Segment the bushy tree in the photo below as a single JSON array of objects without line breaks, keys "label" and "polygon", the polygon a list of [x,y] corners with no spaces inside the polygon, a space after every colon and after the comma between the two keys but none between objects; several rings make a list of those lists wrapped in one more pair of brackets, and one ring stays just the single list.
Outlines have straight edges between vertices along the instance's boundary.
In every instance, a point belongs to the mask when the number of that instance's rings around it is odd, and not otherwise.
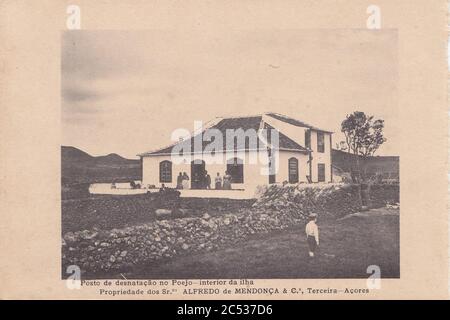
[{"label": "bushy tree", "polygon": [[347,152],[354,154],[355,163],[352,176],[356,183],[365,178],[361,174],[360,158],[365,158],[369,156],[373,156],[377,150],[387,139],[383,136],[384,120],[378,119],[374,119],[374,116],[367,116],[364,112],[356,111],[347,116],[345,120],[341,124],[341,130],[345,136],[347,147]]}]

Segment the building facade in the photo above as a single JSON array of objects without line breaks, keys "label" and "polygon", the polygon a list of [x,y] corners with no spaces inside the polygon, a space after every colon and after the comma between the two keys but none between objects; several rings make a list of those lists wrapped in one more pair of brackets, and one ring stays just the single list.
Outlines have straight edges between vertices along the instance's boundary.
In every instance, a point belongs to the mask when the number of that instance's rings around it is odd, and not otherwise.
[{"label": "building facade", "polygon": [[[139,154],[142,162],[142,178],[143,186],[160,188],[163,183],[166,187],[177,188],[177,178],[180,173],[189,177],[188,187],[192,189],[202,189],[208,187],[200,181],[208,174],[211,180],[211,189],[215,188],[215,178],[218,174],[222,179],[227,173],[231,180],[231,188],[242,190],[254,189],[260,185],[267,185],[273,183],[310,183],[333,182],[331,160],[332,132],[314,127],[301,121],[282,115],[274,113],[266,113],[258,116],[227,118],[219,118],[211,125],[201,132],[164,148]],[[212,140],[209,133],[222,134],[223,141]],[[230,143],[230,139],[226,139],[228,132],[235,132],[234,140]]]}]

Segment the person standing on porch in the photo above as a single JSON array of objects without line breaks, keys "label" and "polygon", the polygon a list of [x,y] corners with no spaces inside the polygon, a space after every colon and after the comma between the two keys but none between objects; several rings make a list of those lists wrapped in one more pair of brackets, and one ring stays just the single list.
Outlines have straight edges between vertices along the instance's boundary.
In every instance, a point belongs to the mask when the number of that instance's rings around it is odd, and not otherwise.
[{"label": "person standing on porch", "polygon": [[225,176],[223,178],[223,189],[227,190],[231,190],[231,182],[232,178],[228,171],[226,171]]},{"label": "person standing on porch", "polygon": [[179,172],[179,175],[177,177],[177,187],[175,188],[179,189],[183,189],[183,176],[181,172]]},{"label": "person standing on porch", "polygon": [[222,178],[219,173],[218,171],[217,174],[215,178],[215,189],[221,189],[222,185]]},{"label": "person standing on porch", "polygon": [[182,188],[185,189],[189,189],[189,176],[185,173],[187,172],[183,172]]},{"label": "person standing on porch", "polygon": [[309,220],[310,220],[306,225],[305,229],[309,251],[309,255],[310,257],[314,257],[315,256],[315,252],[317,248],[319,245],[319,232],[317,224],[316,225],[317,219],[317,214],[312,212],[309,216]]},{"label": "person standing on porch", "polygon": [[211,178],[207,171],[205,171],[205,188],[207,189],[211,189]]},{"label": "person standing on porch", "polygon": [[194,172],[193,177],[192,175],[193,182],[193,186],[192,184],[193,189],[200,189],[200,185],[201,181],[200,176],[198,172]]}]

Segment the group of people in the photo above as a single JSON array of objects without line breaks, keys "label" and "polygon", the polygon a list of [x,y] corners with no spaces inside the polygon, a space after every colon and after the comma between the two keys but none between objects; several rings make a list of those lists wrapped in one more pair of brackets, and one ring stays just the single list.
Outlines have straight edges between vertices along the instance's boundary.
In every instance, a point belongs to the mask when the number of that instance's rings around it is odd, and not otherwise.
[{"label": "group of people", "polygon": [[179,172],[179,174],[177,177],[177,189],[189,189],[189,177],[186,172],[182,172],[184,173]]},{"label": "group of people", "polygon": [[222,178],[218,172],[215,178],[215,189],[218,189],[231,190],[232,176],[228,173],[230,172],[226,171],[224,176]]},{"label": "group of people", "polygon": [[[192,178],[192,189],[211,189],[211,185],[212,181],[211,177],[206,170],[202,172],[204,173],[199,172],[195,172]],[[218,171],[214,179],[214,183],[215,189],[220,189],[229,190],[231,189],[232,177],[227,170],[223,178]],[[177,189],[189,189],[189,181],[190,179],[186,172],[180,173],[177,177]]]}]

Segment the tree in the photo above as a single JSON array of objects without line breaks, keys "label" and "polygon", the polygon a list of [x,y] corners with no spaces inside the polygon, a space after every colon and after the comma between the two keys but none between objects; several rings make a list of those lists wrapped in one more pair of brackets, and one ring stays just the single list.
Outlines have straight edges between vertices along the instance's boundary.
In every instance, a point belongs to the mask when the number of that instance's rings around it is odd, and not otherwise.
[{"label": "tree", "polygon": [[347,145],[345,141],[341,141],[338,143],[336,143],[336,150],[345,151],[347,150]]},{"label": "tree", "polygon": [[354,154],[355,163],[355,167],[352,171],[352,177],[355,183],[365,180],[365,176],[361,174],[361,165],[360,158],[364,159],[369,156],[373,156],[377,150],[387,139],[383,136],[384,120],[379,119],[375,120],[373,116],[367,116],[364,112],[356,111],[347,116],[345,120],[341,124],[341,130],[345,136],[348,152]]}]

